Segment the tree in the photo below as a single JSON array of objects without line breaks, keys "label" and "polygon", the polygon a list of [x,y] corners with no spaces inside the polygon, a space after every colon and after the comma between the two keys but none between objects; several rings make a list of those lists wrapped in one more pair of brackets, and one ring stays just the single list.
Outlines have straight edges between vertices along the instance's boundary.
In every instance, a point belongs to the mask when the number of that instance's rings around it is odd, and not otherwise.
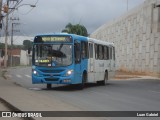
[{"label": "tree", "polygon": [[25,40],[23,41],[24,49],[25,50],[31,49],[32,45],[32,41],[28,40]]},{"label": "tree", "polygon": [[68,23],[65,28],[65,29],[62,30],[62,32],[66,32],[71,34],[75,34],[84,36],[88,36],[88,33],[86,28],[85,27],[85,26],[79,24],[73,25],[70,23]]},{"label": "tree", "polygon": [[5,48],[5,44],[4,43],[0,43],[0,49],[1,49]]}]

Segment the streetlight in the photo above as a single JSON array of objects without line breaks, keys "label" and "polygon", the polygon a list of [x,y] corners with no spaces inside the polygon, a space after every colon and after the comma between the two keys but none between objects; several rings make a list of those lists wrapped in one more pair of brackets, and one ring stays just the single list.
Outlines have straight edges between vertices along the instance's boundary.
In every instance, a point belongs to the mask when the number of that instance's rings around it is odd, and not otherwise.
[{"label": "streetlight", "polygon": [[[7,52],[9,51],[7,50],[8,49],[8,43],[7,42],[8,42],[8,17],[9,17],[9,15],[11,12],[9,13],[9,11],[7,11],[7,13],[6,13],[6,28],[5,28],[5,56],[4,56],[4,67],[7,68]],[[29,5],[30,7],[36,7],[36,5],[31,5],[31,4],[23,4],[19,6],[14,8],[11,8],[11,9],[14,9],[12,12],[13,12],[15,9],[18,9],[20,7],[25,5]],[[7,0],[7,8],[9,6],[9,0]],[[10,9],[10,8],[9,8]]]},{"label": "streetlight", "polygon": [[33,8],[37,6],[36,5],[28,4],[24,4],[20,5],[14,8],[8,8],[11,9],[17,10],[19,7],[25,6],[29,6]]},{"label": "streetlight", "polygon": [[36,5],[28,4],[23,4],[17,7],[18,9],[19,7],[27,5],[34,8],[35,6],[36,8]]}]

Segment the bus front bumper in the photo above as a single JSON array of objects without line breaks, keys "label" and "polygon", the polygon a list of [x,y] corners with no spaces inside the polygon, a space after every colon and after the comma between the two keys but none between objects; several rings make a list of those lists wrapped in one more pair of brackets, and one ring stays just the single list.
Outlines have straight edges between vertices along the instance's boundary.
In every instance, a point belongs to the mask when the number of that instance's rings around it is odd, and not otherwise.
[{"label": "bus front bumper", "polygon": [[59,77],[54,76],[50,77],[40,77],[33,75],[32,76],[32,83],[35,84],[73,84],[73,79],[72,81],[73,77],[71,74],[71,76]]}]

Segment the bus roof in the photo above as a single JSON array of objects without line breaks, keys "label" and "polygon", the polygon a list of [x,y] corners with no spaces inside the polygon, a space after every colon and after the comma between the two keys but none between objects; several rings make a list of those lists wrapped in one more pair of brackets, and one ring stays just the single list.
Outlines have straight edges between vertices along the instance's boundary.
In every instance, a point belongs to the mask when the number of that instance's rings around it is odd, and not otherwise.
[{"label": "bus roof", "polygon": [[55,35],[59,36],[57,35],[64,35],[68,36],[69,35],[73,37],[74,38],[81,38],[82,41],[87,41],[99,44],[111,46],[114,46],[114,43],[108,42],[103,40],[99,40],[92,38],[87,37],[74,34],[62,33],[48,33],[44,34],[39,34],[35,36],[45,36],[49,35],[50,36]]},{"label": "bus roof", "polygon": [[91,38],[90,37],[88,41],[99,44],[111,46],[114,46],[114,43],[108,42],[103,40],[99,40]]},{"label": "bus roof", "polygon": [[72,36],[76,34],[74,34],[62,33],[45,33],[41,34],[37,34],[36,36],[45,36],[50,35],[48,36],[55,35],[71,35]]}]

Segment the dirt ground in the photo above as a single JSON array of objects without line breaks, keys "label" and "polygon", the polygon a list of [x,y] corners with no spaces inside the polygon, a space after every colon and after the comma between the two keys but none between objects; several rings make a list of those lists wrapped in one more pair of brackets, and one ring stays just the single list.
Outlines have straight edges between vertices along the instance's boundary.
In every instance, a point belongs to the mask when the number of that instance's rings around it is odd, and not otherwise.
[{"label": "dirt ground", "polygon": [[160,74],[149,73],[145,73],[133,72],[120,71],[116,71],[115,79],[125,79],[138,78],[142,78],[144,76],[149,76],[156,77],[160,78]]}]

